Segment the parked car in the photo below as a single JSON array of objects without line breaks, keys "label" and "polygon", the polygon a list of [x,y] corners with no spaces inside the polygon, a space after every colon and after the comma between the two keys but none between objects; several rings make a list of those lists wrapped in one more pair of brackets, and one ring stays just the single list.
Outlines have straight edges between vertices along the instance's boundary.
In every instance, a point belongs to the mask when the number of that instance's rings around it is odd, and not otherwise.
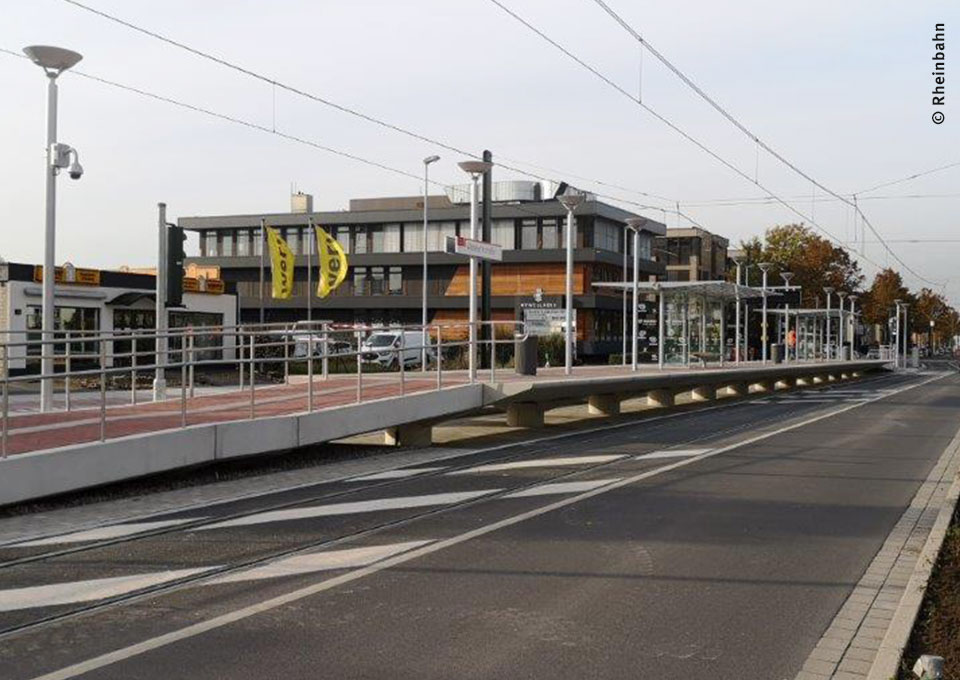
[{"label": "parked car", "polygon": [[[372,332],[361,344],[360,355],[363,362],[389,368],[396,367],[402,341],[403,347],[402,354],[405,367],[420,365],[423,345],[421,331],[412,331],[387,330]],[[428,361],[435,359],[435,348],[427,346],[427,357]],[[429,336],[427,342],[428,346],[430,342]]]},{"label": "parked car", "polygon": [[[332,339],[328,341],[328,346],[327,357],[333,357],[347,355],[353,353],[353,346],[348,342]],[[301,334],[296,334],[294,349],[294,357],[299,358],[305,358],[308,354],[310,343],[310,339],[309,334]],[[318,357],[323,356],[323,336],[315,333],[312,338],[312,346],[313,356]]]}]

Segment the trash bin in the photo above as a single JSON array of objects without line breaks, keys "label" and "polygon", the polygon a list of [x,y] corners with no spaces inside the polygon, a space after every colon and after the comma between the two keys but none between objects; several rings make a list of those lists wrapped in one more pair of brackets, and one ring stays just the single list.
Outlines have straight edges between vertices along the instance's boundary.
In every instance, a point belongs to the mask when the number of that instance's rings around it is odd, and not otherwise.
[{"label": "trash bin", "polygon": [[770,361],[775,364],[780,364],[783,360],[783,356],[782,345],[778,343],[772,343],[770,346]]},{"label": "trash bin", "polygon": [[529,335],[525,337],[517,336],[515,340],[515,372],[520,375],[524,375],[533,376],[537,374],[538,352],[538,337],[533,335]]}]

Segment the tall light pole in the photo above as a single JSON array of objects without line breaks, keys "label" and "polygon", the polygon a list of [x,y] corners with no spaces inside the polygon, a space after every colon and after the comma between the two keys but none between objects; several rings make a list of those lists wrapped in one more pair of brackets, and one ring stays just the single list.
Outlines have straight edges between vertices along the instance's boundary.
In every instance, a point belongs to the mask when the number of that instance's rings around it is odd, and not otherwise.
[{"label": "tall light pole", "polygon": [[[742,259],[738,257],[734,259],[736,270],[736,285],[735,289],[736,295],[735,326],[735,362],[738,366],[741,362],[741,306],[740,293],[741,277]],[[721,347],[721,352],[723,351],[723,347]]]},{"label": "tall light pole", "polygon": [[565,245],[566,251],[565,288],[565,375],[570,375],[572,371],[573,344],[575,340],[573,334],[573,258],[576,226],[574,214],[575,209],[583,202],[583,195],[578,193],[560,195],[558,199],[567,211],[567,221]]},{"label": "tall light pole", "polygon": [[[789,302],[786,302],[784,312],[785,324],[784,339],[785,361],[789,363],[790,357],[790,350],[789,333],[790,329],[789,306]],[[789,272],[782,272],[781,277],[783,280],[788,293],[790,289],[790,282],[794,275],[793,273],[788,271]]]},{"label": "tall light pole", "polygon": [[850,301],[851,334],[850,343],[850,357],[852,361],[856,342],[856,338],[857,324],[855,312],[855,303],[859,296],[855,294],[852,294],[847,297]]},{"label": "tall light pole", "polygon": [[[468,359],[469,379],[472,384],[476,379],[477,341],[477,307],[476,292],[477,258],[469,257],[469,302],[468,311],[469,355]],[[492,167],[492,163],[481,161],[463,161],[458,164],[460,168],[471,176],[470,195],[470,239],[477,240],[478,223],[477,219],[478,207],[477,203],[478,193],[478,182],[482,175]]]},{"label": "tall light pole", "polygon": [[[632,316],[632,371],[638,370],[638,344],[637,339],[639,321],[638,304],[639,282],[639,242],[641,229],[648,223],[648,218],[638,217],[631,217],[626,219],[626,223],[633,232],[633,288],[632,303],[633,307]],[[658,318],[658,324],[662,324],[663,320]]]},{"label": "tall light pole", "polygon": [[831,317],[831,303],[832,295],[835,289],[831,286],[827,286],[822,289],[826,295],[826,334],[824,350],[825,356],[828,361],[831,359]]},{"label": "tall light pole", "polygon": [[903,311],[903,366],[906,370],[908,363],[907,356],[908,358],[909,340],[908,308],[909,306],[907,302],[902,303]]},{"label": "tall light pole", "polygon": [[839,318],[838,339],[837,344],[839,352],[839,360],[844,361],[845,348],[844,335],[845,328],[844,311],[844,300],[847,294],[845,291],[837,291],[839,302],[838,308]]},{"label": "tall light pole", "polygon": [[767,294],[768,280],[768,272],[773,264],[767,262],[763,262],[756,265],[762,270],[762,296],[763,300],[762,319],[762,336],[761,340],[762,350],[762,363],[766,365],[768,357],[768,320],[767,316],[768,306]]},{"label": "tall light pole", "polygon": [[[23,51],[34,63],[43,68],[48,80],[47,135],[45,179],[46,184],[45,237],[42,295],[41,339],[45,341],[53,340],[55,328],[55,237],[56,177],[61,168],[68,167],[71,179],[79,179],[83,171],[76,151],[67,145],[57,143],[57,117],[58,89],[56,81],[59,75],[79,62],[83,58],[79,53],[53,46],[35,45],[26,47]],[[41,346],[41,375],[50,376],[54,373],[54,344]],[[53,405],[53,380],[41,379],[41,411],[50,411]]]},{"label": "tall light pole", "polygon": [[439,156],[433,155],[423,159],[424,167],[424,183],[422,253],[422,313],[421,368],[424,374],[427,370],[427,349],[428,333],[427,329],[428,319],[428,243],[427,239],[428,231],[428,201],[429,179],[429,165],[439,160]]},{"label": "tall light pole", "polygon": [[[627,332],[628,326],[627,301],[628,297],[626,287],[624,286],[622,293],[622,365],[627,366]],[[630,225],[625,223],[624,228],[623,253],[623,283],[626,284],[627,280],[628,262],[628,245],[630,238]]]},{"label": "tall light pole", "polygon": [[899,368],[900,360],[900,317],[900,310],[903,300],[897,299],[894,301],[895,305],[895,313],[896,313],[894,329],[894,340],[893,344],[894,356],[894,367],[895,369]]}]

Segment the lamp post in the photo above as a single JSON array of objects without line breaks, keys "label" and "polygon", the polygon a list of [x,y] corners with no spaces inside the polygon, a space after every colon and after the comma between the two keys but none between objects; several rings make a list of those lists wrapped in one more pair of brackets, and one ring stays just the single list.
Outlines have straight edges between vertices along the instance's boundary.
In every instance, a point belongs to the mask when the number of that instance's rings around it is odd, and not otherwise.
[{"label": "lamp post", "polygon": [[[633,307],[632,314],[632,371],[638,371],[638,353],[637,330],[639,321],[638,308],[639,276],[639,239],[642,228],[648,223],[648,218],[638,217],[631,217],[626,219],[626,223],[633,232],[633,288],[632,303]],[[662,325],[664,320],[660,317],[657,322]]]},{"label": "lamp post", "polygon": [[909,337],[908,310],[909,304],[905,302],[902,303],[903,311],[903,366],[905,369],[909,366],[907,360],[909,345]]},{"label": "lamp post", "polygon": [[900,309],[902,304],[903,304],[901,299],[894,300],[896,317],[895,315],[893,348],[894,352],[894,367],[895,369],[899,368],[900,360]]},{"label": "lamp post", "polygon": [[[784,345],[785,355],[785,362],[789,362],[790,358],[790,348],[789,333],[790,329],[789,302],[786,302],[784,311],[785,325]],[[790,282],[794,275],[792,272],[781,272],[781,277],[783,280],[788,293],[790,289]]]},{"label": "lamp post", "polygon": [[853,359],[856,342],[857,324],[855,312],[855,303],[859,296],[855,294],[851,294],[847,297],[850,301],[851,334],[850,341],[850,358]]},{"label": "lamp post", "polygon": [[756,265],[762,270],[762,296],[763,300],[762,317],[762,329],[761,348],[762,364],[766,364],[768,356],[768,321],[767,316],[768,304],[767,295],[768,273],[773,264],[767,262],[763,262]]},{"label": "lamp post", "polygon": [[827,286],[822,289],[826,295],[826,335],[824,348],[823,348],[825,357],[828,362],[831,358],[831,303],[832,295],[835,289],[831,286]]},{"label": "lamp post", "polygon": [[[628,326],[627,301],[628,297],[626,287],[624,286],[622,293],[622,365],[627,366],[627,330]],[[623,253],[623,263],[622,267],[623,275],[623,283],[626,284],[627,280],[628,260],[628,245],[630,237],[630,225],[625,223],[624,228]]]},{"label": "lamp post", "polygon": [[[476,320],[477,312],[476,289],[477,260],[474,256],[469,258],[469,292],[468,315],[469,352],[468,363],[469,380],[472,384],[476,379],[476,355],[477,333]],[[478,207],[477,203],[478,189],[478,182],[481,176],[492,167],[492,163],[481,161],[463,161],[458,164],[460,168],[471,176],[470,195],[470,238],[476,241],[478,228],[477,219]]]},{"label": "lamp post", "polygon": [[837,291],[839,302],[838,309],[839,317],[838,326],[839,324],[837,346],[839,351],[839,355],[838,359],[843,362],[844,358],[845,350],[844,334],[845,328],[844,311],[844,300],[847,295],[846,291]]},{"label": "lamp post", "polygon": [[[58,89],[56,81],[59,75],[79,62],[83,58],[80,54],[67,49],[51,46],[35,45],[24,48],[24,52],[32,61],[43,69],[48,78],[47,135],[45,178],[46,186],[44,267],[43,265],[41,335],[43,341],[54,340],[55,292],[55,243],[56,179],[60,169],[68,167],[71,179],[79,179],[83,172],[76,149],[57,142],[57,119]],[[54,344],[41,346],[41,376],[51,376],[54,370]],[[53,405],[53,380],[41,378],[41,411],[50,411]]]},{"label": "lamp post", "polygon": [[[736,285],[735,289],[736,297],[735,322],[735,364],[739,365],[741,362],[741,306],[740,293],[741,277],[742,259],[738,257],[734,259],[736,270]],[[721,353],[723,350],[723,343],[721,343]]]},{"label": "lamp post", "polygon": [[576,229],[574,211],[583,202],[583,195],[579,193],[559,195],[558,199],[567,211],[566,244],[565,293],[565,375],[570,375],[572,370],[573,344],[575,340],[573,334],[573,255]]},{"label": "lamp post", "polygon": [[421,366],[422,372],[427,373],[427,351],[428,333],[427,329],[428,319],[428,208],[429,165],[439,160],[439,156],[433,155],[423,159],[424,167],[424,185],[422,251],[422,313]]}]

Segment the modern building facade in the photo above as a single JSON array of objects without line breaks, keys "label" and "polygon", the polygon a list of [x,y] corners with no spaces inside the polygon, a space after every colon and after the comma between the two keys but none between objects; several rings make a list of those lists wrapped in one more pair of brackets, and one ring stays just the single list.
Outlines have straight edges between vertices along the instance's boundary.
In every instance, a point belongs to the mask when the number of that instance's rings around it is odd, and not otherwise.
[{"label": "modern building facade", "polygon": [[665,235],[657,238],[655,244],[655,254],[658,261],[664,263],[666,268],[666,280],[678,282],[724,280],[726,273],[729,240],[697,227],[688,228],[668,228]]},{"label": "modern building facade", "polygon": [[[77,268],[68,263],[55,271],[55,328],[58,338],[71,338],[70,349],[73,355],[96,355],[100,350],[98,343],[82,337],[100,333],[116,333],[119,339],[106,344],[106,365],[115,366],[113,354],[130,353],[130,341],[122,338],[136,331],[153,332],[156,322],[155,299],[156,277],[148,274]],[[18,346],[14,343],[40,341],[42,324],[42,267],[28,264],[0,262],[0,337],[10,342],[8,367],[11,374],[39,371],[39,345]],[[237,299],[230,286],[221,281],[185,278],[184,307],[167,309],[169,329],[236,325]],[[235,340],[231,335],[216,339],[211,336],[206,341],[199,338],[198,349],[211,344],[200,351],[220,353],[219,358],[233,358]],[[148,355],[154,345],[144,339],[138,346],[138,351]],[[66,354],[65,342],[54,346],[57,354]]]},{"label": "modern building facade", "polygon": [[[334,236],[348,254],[350,268],[345,283],[326,299],[312,298],[313,318],[348,324],[420,324],[422,307],[423,197],[354,199],[349,210],[306,212],[312,202],[296,195],[290,213],[189,217],[179,218],[178,225],[199,234],[199,255],[187,258],[188,265],[218,268],[220,278],[237,286],[243,322],[258,322],[262,303],[266,322],[291,322],[307,318],[307,250],[317,247],[307,232],[308,218]],[[555,199],[553,186],[532,182],[499,182],[493,184],[491,212],[491,241],[503,247],[503,260],[492,264],[491,302],[492,320],[505,322],[523,319],[525,308],[561,305],[565,289],[565,208]],[[625,239],[625,220],[634,214],[588,197],[575,212],[577,223],[573,283],[578,351],[582,356],[598,356],[620,351],[622,332],[622,294],[593,288],[593,282],[623,280],[623,248],[632,249],[632,239]],[[446,195],[428,197],[428,318],[432,324],[462,322],[467,320],[469,269],[467,258],[444,252],[445,236],[469,236],[469,209],[463,189],[455,187]],[[260,288],[261,220],[280,230],[296,255],[294,295],[288,300],[271,300],[269,267]],[[640,239],[640,269],[643,280],[663,274],[665,268],[653,260],[653,238],[666,230],[663,224],[650,220]]]}]

